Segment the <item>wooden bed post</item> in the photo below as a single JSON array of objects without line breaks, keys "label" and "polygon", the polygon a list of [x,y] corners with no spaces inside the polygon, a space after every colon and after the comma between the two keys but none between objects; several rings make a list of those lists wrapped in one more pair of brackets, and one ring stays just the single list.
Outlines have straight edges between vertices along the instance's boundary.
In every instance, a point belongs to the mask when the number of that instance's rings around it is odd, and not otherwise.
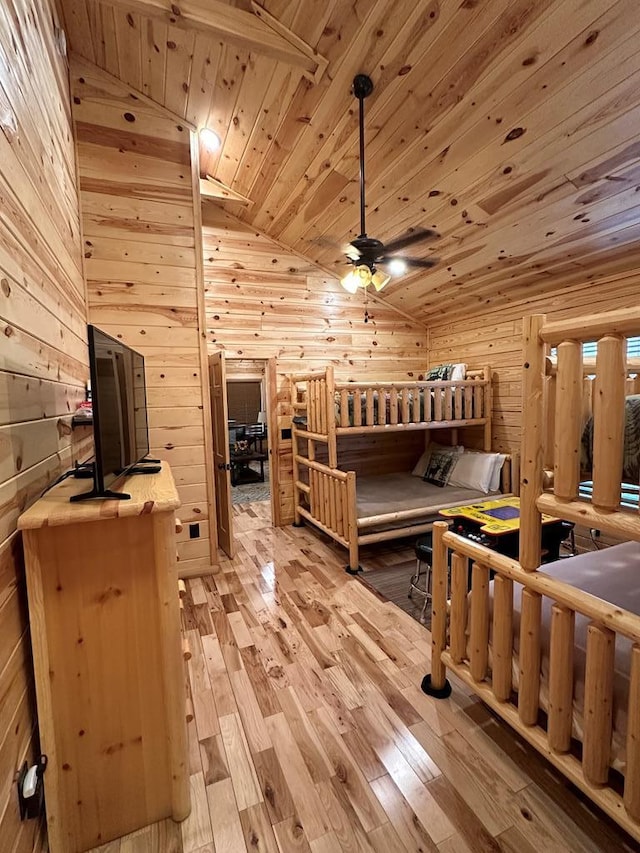
[{"label": "wooden bed post", "polygon": [[358,539],[357,516],[356,481],[356,476],[355,472],[347,472],[347,537],[349,544],[349,562],[346,568],[347,573],[354,575],[362,571],[359,562],[359,548]]},{"label": "wooden bed post", "polygon": [[334,369],[330,365],[326,370],[326,417],[328,440],[328,463],[330,468],[337,468],[338,463],[337,458],[336,419],[335,412],[335,388]]},{"label": "wooden bed post", "polygon": [[486,383],[484,390],[484,398],[483,402],[485,422],[484,429],[484,452],[491,452],[492,444],[492,396],[491,373],[490,366],[485,366],[483,370],[483,376]]},{"label": "wooden bed post", "polygon": [[543,418],[543,386],[545,375],[545,348],[539,333],[545,321],[545,315],[533,315],[523,319],[523,425],[520,498],[520,562],[525,571],[533,571],[539,567],[541,560],[541,515],[535,503],[542,492],[544,423]]},{"label": "wooden bed post", "polygon": [[292,420],[291,438],[292,440],[292,460],[293,482],[294,516],[294,527],[302,526],[303,522],[299,512],[299,507],[300,495],[296,485],[299,480],[299,466],[297,459],[299,453],[297,436],[296,431],[296,426],[293,420],[296,410],[295,405],[297,402],[297,384],[291,375],[287,375],[287,380],[289,384],[291,416]]},{"label": "wooden bed post", "polygon": [[446,677],[446,669],[441,657],[446,648],[448,573],[447,547],[443,540],[443,535],[448,529],[448,524],[443,521],[436,521],[433,525],[433,533],[432,546],[433,551],[432,580],[432,612],[431,631],[432,635],[431,672],[423,678],[421,686],[423,692],[435,698],[447,698],[451,693],[451,686]]}]

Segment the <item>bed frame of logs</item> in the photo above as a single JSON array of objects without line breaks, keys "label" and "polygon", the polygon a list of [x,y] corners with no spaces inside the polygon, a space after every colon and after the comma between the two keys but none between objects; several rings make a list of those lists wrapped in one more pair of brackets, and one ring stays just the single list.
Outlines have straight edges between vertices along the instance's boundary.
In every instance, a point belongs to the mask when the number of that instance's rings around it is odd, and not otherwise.
[{"label": "bed frame of logs", "polygon": [[[468,371],[466,380],[410,382],[336,382],[332,366],[320,372],[289,375],[292,414],[306,416],[306,427],[292,423],[292,438],[295,524],[300,525],[306,519],[349,550],[348,573],[359,572],[359,546],[422,533],[431,529],[432,521],[426,522],[424,509],[406,510],[358,519],[356,500],[356,472],[338,469],[338,437],[402,431],[452,429],[452,443],[457,443],[457,429],[482,425],[484,450],[490,450],[492,398],[490,366]],[[511,465],[505,463],[503,470],[503,491],[511,491]],[[328,465],[316,460],[316,443],[327,446]],[[394,529],[374,532],[370,529],[393,523]],[[420,406],[420,391],[424,396]]]},{"label": "bed frame of logs", "polygon": [[[523,340],[523,425],[521,481],[521,524],[519,561],[512,560],[449,532],[445,522],[434,523],[431,673],[422,681],[425,692],[442,697],[451,693],[445,672],[451,670],[537,750],[636,839],[640,841],[640,617],[538,571],[541,561],[541,512],[630,540],[640,541],[640,514],[619,504],[624,438],[624,397],[631,389],[628,376],[634,365],[626,363],[626,337],[640,334],[640,308],[548,323],[542,314],[525,318]],[[618,633],[632,640],[625,769],[621,786],[611,786],[610,762],[615,642]],[[576,613],[590,619],[587,635],[584,722],[581,758],[572,749],[572,726],[574,627]],[[581,434],[585,415],[592,407],[594,420],[593,499],[579,499]],[[551,600],[548,714],[540,714],[541,610],[543,595]],[[512,681],[514,581],[522,585],[519,649],[519,686],[516,694]],[[599,343],[596,362],[583,364],[582,343],[595,340]],[[551,491],[543,488],[545,463],[551,460],[553,471]],[[557,346],[557,366],[549,366],[548,348]],[[492,666],[489,672],[490,619],[492,623]],[[494,572],[492,613],[490,606],[490,572]],[[467,593],[469,560],[472,564],[471,593]],[[595,373],[595,380],[587,387],[585,373]],[[451,575],[449,584],[447,560],[451,550]],[[553,412],[553,432],[548,423],[548,413]],[[544,446],[553,434],[553,445]]]}]

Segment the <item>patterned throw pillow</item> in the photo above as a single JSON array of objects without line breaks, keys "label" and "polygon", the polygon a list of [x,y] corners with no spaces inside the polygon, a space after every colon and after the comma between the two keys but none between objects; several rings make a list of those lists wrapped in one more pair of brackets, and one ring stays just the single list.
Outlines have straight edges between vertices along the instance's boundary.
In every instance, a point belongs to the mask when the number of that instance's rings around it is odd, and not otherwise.
[{"label": "patterned throw pillow", "polygon": [[454,364],[443,364],[430,368],[427,372],[425,379],[427,381],[446,381],[450,379],[454,368]]},{"label": "patterned throw pillow", "polygon": [[432,453],[426,472],[423,478],[424,482],[428,482],[440,487],[444,487],[448,482],[459,454],[451,451],[437,451]]}]

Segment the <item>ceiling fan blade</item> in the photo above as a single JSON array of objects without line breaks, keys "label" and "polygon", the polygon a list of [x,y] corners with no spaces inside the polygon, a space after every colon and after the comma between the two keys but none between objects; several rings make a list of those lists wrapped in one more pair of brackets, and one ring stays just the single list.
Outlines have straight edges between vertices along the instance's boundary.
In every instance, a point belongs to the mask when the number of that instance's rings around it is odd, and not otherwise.
[{"label": "ceiling fan blade", "polygon": [[405,263],[408,268],[432,268],[439,262],[437,258],[427,258],[423,259],[413,258],[409,258],[395,255],[391,256],[385,255],[385,256],[377,260],[376,263],[383,264],[395,261],[401,261]]},{"label": "ceiling fan blade", "polygon": [[385,250],[387,254],[395,252],[420,241],[439,237],[438,233],[430,229],[418,229],[385,245]]}]

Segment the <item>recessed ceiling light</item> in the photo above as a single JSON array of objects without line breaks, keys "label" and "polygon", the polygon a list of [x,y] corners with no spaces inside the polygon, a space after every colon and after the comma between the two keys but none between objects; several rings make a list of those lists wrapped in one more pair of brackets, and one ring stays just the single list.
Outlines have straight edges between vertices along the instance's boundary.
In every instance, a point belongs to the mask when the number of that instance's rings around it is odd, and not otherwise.
[{"label": "recessed ceiling light", "polygon": [[407,264],[403,259],[399,258],[395,258],[390,261],[388,265],[388,269],[389,273],[395,276],[399,276],[404,274],[407,270]]},{"label": "recessed ceiling light", "polygon": [[217,151],[221,146],[221,140],[217,133],[208,128],[203,128],[200,133],[201,140],[206,149],[211,152]]}]

